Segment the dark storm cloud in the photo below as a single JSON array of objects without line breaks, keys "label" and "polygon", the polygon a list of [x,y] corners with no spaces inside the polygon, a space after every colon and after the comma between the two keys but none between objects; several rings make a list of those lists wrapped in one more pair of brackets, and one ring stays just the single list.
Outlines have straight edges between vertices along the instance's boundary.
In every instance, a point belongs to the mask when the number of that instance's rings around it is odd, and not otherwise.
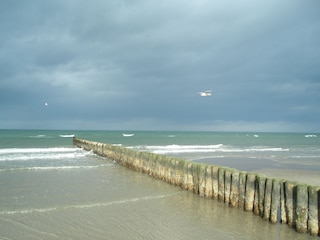
[{"label": "dark storm cloud", "polygon": [[[269,131],[319,131],[320,110],[319,55],[320,18],[318,14],[319,1],[262,1],[233,1],[226,3],[215,1],[108,1],[81,2],[77,1],[33,1],[4,1],[0,11],[0,29],[2,37],[0,41],[0,110],[5,113],[0,119],[1,128],[54,128],[137,129],[236,130]],[[202,99],[196,92],[213,89],[213,96]],[[49,106],[43,109],[44,102],[49,102]]]}]

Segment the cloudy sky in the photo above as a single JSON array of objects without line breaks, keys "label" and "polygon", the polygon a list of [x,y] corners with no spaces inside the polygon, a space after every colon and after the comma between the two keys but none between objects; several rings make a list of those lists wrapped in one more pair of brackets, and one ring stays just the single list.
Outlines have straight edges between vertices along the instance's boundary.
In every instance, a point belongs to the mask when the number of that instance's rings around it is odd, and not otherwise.
[{"label": "cloudy sky", "polygon": [[[320,132],[320,0],[261,0],[224,1],[210,0],[166,0],[162,1],[144,0],[94,0],[90,1],[70,0],[2,0],[0,11],[0,129],[79,129],[124,130],[191,130],[214,131],[277,131]],[[202,97],[197,93],[204,90],[212,90],[212,97]]]}]

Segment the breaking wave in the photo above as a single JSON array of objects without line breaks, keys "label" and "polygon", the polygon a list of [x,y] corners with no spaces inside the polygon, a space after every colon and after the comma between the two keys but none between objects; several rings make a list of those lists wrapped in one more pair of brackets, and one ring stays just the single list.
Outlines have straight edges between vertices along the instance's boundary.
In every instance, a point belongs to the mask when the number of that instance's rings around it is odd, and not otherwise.
[{"label": "breaking wave", "polygon": [[129,148],[138,150],[142,151],[146,151],[158,154],[168,154],[191,153],[220,153],[218,152],[225,153],[239,153],[244,152],[242,153],[249,152],[285,152],[290,150],[286,148],[276,147],[249,147],[241,148],[229,146],[222,144],[217,144],[215,145],[176,145],[154,146],[132,146],[127,148]]},{"label": "breaking wave", "polygon": [[84,157],[91,153],[78,148],[66,148],[62,147],[60,148],[54,147],[56,148],[10,148],[0,149],[0,161],[23,161],[34,160],[57,159],[72,159],[80,157]]},{"label": "breaking wave", "polygon": [[105,167],[109,166],[113,166],[113,164],[102,164],[100,165],[89,165],[69,166],[47,166],[39,167],[41,166],[33,167],[22,167],[12,168],[0,169],[0,172],[11,171],[44,171],[61,170],[65,170],[84,169],[91,169]]}]

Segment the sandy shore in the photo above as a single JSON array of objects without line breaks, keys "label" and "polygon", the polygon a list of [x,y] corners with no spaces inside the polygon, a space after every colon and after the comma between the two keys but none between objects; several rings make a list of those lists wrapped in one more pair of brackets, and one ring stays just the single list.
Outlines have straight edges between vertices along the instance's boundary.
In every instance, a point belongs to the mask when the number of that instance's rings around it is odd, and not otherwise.
[{"label": "sandy shore", "polygon": [[212,158],[205,158],[203,159],[199,159],[194,162],[198,162],[213,165],[224,166],[237,169],[241,171],[253,172],[255,173],[262,174],[268,177],[273,177],[280,178],[291,181],[295,181],[300,183],[304,183],[310,185],[320,186],[320,163],[309,164],[307,163],[303,164],[300,162],[280,162],[268,159],[244,159],[234,158],[236,159],[222,158],[218,159]]},{"label": "sandy shore", "polygon": [[261,169],[256,171],[254,172],[256,172],[267,176],[281,178],[287,180],[295,181],[299,183],[305,183],[309,185],[313,185],[318,186],[320,187],[320,172],[316,171],[297,170],[293,169],[283,170],[285,169]]}]

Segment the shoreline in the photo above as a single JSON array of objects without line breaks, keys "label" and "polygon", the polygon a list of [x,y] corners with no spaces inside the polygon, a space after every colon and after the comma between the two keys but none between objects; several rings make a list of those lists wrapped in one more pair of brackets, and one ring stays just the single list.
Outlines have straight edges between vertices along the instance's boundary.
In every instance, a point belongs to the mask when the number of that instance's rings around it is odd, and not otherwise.
[{"label": "shoreline", "polygon": [[301,164],[296,164],[293,162],[283,162],[267,159],[245,158],[201,158],[203,159],[192,160],[192,162],[196,162],[210,165],[214,165],[223,166],[236,169],[241,171],[248,172],[253,172],[258,174],[262,174],[268,177],[277,178],[295,182],[302,183],[314,186],[320,186],[320,175],[319,166],[308,165],[308,164],[303,165],[303,169],[301,168]]},{"label": "shoreline", "polygon": [[299,183],[306,184],[313,186],[320,186],[320,174],[318,171],[306,170],[286,169],[261,169],[256,171],[256,173],[265,175],[269,177],[273,177],[291,181],[294,181]]}]

